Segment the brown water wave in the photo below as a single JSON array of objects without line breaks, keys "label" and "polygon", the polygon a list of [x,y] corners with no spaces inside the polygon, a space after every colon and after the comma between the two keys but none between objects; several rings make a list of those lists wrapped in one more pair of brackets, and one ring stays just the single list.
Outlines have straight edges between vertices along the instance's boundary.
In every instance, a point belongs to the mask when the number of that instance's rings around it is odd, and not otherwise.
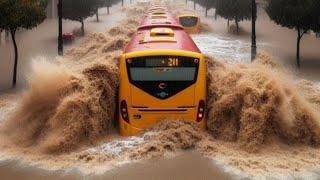
[{"label": "brown water wave", "polygon": [[257,58],[253,64],[246,64],[230,65],[217,62],[208,58],[209,63],[208,74],[208,89],[209,93],[208,102],[208,127],[209,131],[214,137],[230,141],[239,141],[245,149],[252,151],[259,149],[259,145],[265,143],[267,138],[274,135],[280,137],[287,143],[297,143],[306,144],[317,147],[320,143],[320,115],[313,104],[304,98],[301,94],[294,81],[279,67],[275,63],[270,55],[263,54],[259,54]]},{"label": "brown water wave", "polygon": [[[261,52],[254,64],[229,64],[207,57],[207,64],[208,78],[207,121],[208,131],[202,131],[191,123],[174,120],[161,122],[148,132],[155,133],[137,146],[126,149],[117,156],[109,155],[107,151],[100,154],[92,154],[84,149],[109,142],[108,137],[114,135],[115,131],[113,127],[115,106],[114,100],[118,84],[118,57],[130,37],[134,33],[140,18],[146,7],[142,6],[125,10],[131,13],[129,18],[116,27],[105,33],[92,33],[82,45],[67,52],[65,57],[56,61],[59,63],[38,62],[33,65],[34,71],[30,79],[29,89],[24,92],[21,100],[2,127],[1,138],[8,138],[13,147],[22,154],[26,152],[36,160],[42,159],[49,164],[52,163],[61,167],[76,167],[84,165],[89,169],[109,162],[148,159],[191,149],[195,149],[204,154],[212,156],[229,154],[234,159],[230,160],[234,165],[241,164],[243,155],[250,156],[256,156],[246,152],[267,153],[263,149],[267,145],[273,146],[279,143],[292,144],[302,147],[316,147],[320,144],[319,113],[319,94],[312,82],[295,80],[273,60],[272,56]],[[239,144],[241,148],[237,152],[233,151]],[[240,160],[235,157],[238,152]],[[310,153],[314,158],[316,153]],[[115,141],[122,139],[117,137]]]},{"label": "brown water wave", "polygon": [[17,145],[25,147],[37,147],[41,152],[48,153],[60,153],[69,152],[83,145],[93,144],[100,138],[108,135],[113,128],[115,107],[115,98],[118,85],[118,69],[117,64],[119,54],[129,40],[129,36],[134,32],[140,18],[139,12],[146,7],[143,6],[127,12],[136,12],[130,14],[130,18],[125,20],[118,26],[105,33],[94,33],[89,35],[86,39],[83,44],[68,51],[63,59],[58,59],[59,64],[54,64],[44,61],[40,63],[37,62],[33,64],[33,73],[30,78],[28,90],[23,95],[22,100],[13,114],[6,122],[2,128],[5,134],[9,134],[9,138]]}]

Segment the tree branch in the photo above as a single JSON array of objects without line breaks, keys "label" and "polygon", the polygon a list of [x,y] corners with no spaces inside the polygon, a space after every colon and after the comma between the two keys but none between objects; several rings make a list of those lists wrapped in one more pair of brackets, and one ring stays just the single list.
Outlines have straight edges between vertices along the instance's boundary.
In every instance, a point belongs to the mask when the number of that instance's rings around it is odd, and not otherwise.
[{"label": "tree branch", "polygon": [[304,30],[301,36],[301,37],[308,32],[308,30]]},{"label": "tree branch", "polygon": [[11,30],[10,28],[10,33],[14,35],[15,35],[16,31],[15,27],[14,29],[13,27]]}]

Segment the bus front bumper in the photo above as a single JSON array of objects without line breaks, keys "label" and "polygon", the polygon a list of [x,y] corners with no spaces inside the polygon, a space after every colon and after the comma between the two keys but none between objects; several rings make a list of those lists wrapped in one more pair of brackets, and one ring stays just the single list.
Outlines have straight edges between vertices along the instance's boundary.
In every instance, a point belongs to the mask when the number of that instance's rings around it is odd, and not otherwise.
[{"label": "bus front bumper", "polygon": [[[135,127],[132,125],[121,119],[120,120],[119,124],[120,128],[120,134],[123,136],[132,136],[137,135],[144,131],[146,129],[148,129],[144,127],[142,128]],[[204,130],[206,129],[206,123],[205,119],[201,120],[203,121],[197,122],[194,120],[185,120],[187,121],[191,121],[195,122],[198,126],[200,128]]]}]

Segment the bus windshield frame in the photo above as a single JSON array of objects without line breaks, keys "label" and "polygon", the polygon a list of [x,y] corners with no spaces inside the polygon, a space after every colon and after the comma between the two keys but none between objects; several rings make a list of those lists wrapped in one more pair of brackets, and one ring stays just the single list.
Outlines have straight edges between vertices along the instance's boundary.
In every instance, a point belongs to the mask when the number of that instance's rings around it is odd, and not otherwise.
[{"label": "bus windshield frame", "polygon": [[[199,70],[200,66],[200,58],[196,57],[184,56],[175,56],[177,55],[169,56],[165,56],[162,55],[158,56],[146,56],[130,58],[126,59],[127,74],[130,84],[136,87],[152,96],[163,100],[169,98],[173,96],[196,83],[198,79]],[[194,74],[193,78],[187,79],[179,79],[173,80],[167,79],[145,80],[133,80],[131,74],[131,68],[154,68],[153,70],[157,71],[158,69],[162,70],[167,68],[171,69],[174,68],[178,69],[179,68],[194,68]],[[167,62],[164,62],[164,65],[158,62],[146,63],[147,60],[153,60],[157,58],[163,60],[167,60]],[[162,73],[160,72],[154,72],[150,73],[142,73],[139,77],[147,76],[151,76],[156,73]],[[169,58],[178,59],[179,62],[170,61]],[[185,75],[185,74],[178,76],[181,77]]]},{"label": "bus windshield frame", "polygon": [[[197,81],[200,62],[200,59],[195,57],[179,56],[142,56],[144,57],[140,57],[130,58],[126,59],[127,73],[130,83],[134,84],[136,82],[151,82],[149,81],[158,82],[183,82],[194,83]],[[193,78],[183,79],[182,78],[181,80],[181,75],[175,77],[180,78],[180,79],[157,79],[157,77],[153,80],[149,77],[144,80],[134,80],[132,72],[131,73],[132,68],[143,68],[148,69],[155,71],[159,71],[159,73],[164,72],[179,72],[186,71],[193,72]],[[171,58],[178,59],[179,62],[175,62],[175,60],[173,60],[167,64],[161,64],[154,62],[154,64],[146,61],[156,61],[157,58],[161,59]],[[179,64],[180,65],[174,63],[183,63],[181,64],[183,65]],[[169,75],[167,75],[162,76],[165,77]],[[145,71],[143,72],[147,72],[149,71]]]},{"label": "bus windshield frame", "polygon": [[[199,22],[199,17],[195,16],[183,16],[179,17],[179,23],[184,27],[190,28],[193,27],[197,26]],[[191,20],[195,22],[196,23],[192,25],[188,24],[182,22],[185,20],[191,21],[189,20],[194,19],[196,20],[194,21],[195,20]]]}]

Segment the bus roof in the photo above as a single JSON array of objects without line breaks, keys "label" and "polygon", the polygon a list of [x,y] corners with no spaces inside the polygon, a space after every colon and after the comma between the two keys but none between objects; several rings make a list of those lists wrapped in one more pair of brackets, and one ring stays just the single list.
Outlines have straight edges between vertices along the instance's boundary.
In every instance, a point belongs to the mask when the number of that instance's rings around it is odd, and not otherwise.
[{"label": "bus roof", "polygon": [[140,25],[138,28],[138,30],[152,27],[170,27],[183,29],[183,28],[169,12],[165,12],[165,14],[163,15],[158,15],[150,13],[148,15],[140,24]]},{"label": "bus roof", "polygon": [[[177,28],[166,28],[158,27],[156,28],[152,28],[142,29],[135,33],[125,49],[125,53],[136,52],[134,51],[156,50],[165,49],[190,51],[192,52],[201,53],[200,51],[194,42],[191,38],[183,29]],[[171,29],[173,33],[169,32],[164,35],[160,33],[153,33],[156,31],[163,31],[163,29],[167,29],[167,30]]]},{"label": "bus roof", "polygon": [[133,36],[131,40],[128,44],[125,49],[125,53],[135,52],[138,51],[167,49],[174,50],[181,50],[199,53],[201,53],[199,49],[189,35],[184,29],[168,11],[165,11],[166,15],[166,18],[162,17],[158,18],[153,18],[154,14],[150,13],[148,15],[140,24],[137,31]]}]

